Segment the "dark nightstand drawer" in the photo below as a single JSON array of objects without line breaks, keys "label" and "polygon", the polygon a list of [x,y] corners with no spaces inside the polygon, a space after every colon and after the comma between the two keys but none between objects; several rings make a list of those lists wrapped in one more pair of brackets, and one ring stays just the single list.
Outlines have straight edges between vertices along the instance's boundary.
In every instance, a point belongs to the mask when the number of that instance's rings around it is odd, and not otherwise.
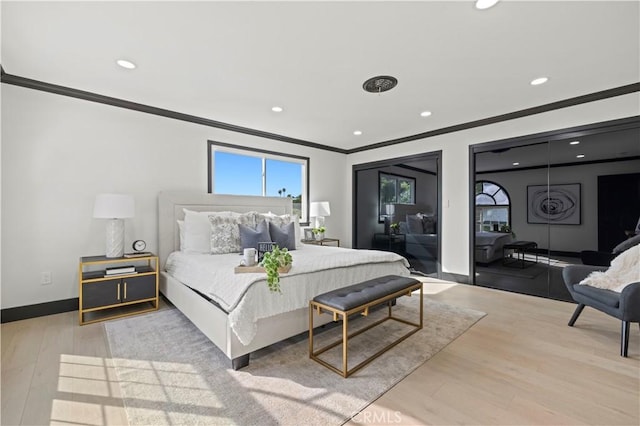
[{"label": "dark nightstand drawer", "polygon": [[84,284],[82,302],[82,309],[89,309],[102,306],[121,303],[121,279],[115,279]]},{"label": "dark nightstand drawer", "polygon": [[122,280],[125,285],[123,289],[123,302],[126,302],[144,299],[155,298],[156,296],[156,274],[152,275],[148,275],[136,277],[125,278]]}]

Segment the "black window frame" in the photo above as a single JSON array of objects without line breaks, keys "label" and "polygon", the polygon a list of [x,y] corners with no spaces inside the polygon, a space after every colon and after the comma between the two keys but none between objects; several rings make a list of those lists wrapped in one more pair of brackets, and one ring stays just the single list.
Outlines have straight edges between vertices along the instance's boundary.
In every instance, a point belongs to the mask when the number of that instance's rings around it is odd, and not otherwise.
[{"label": "black window frame", "polygon": [[257,148],[253,148],[222,142],[208,140],[207,147],[208,169],[207,179],[208,179],[207,189],[208,193],[213,193],[213,175],[214,159],[213,157],[216,146],[223,149],[218,150],[224,152],[226,147],[228,149],[226,152],[243,154],[241,153],[245,151],[247,156],[257,156],[254,154],[264,154],[273,159],[280,159],[284,161],[288,158],[298,160],[304,162],[305,182],[302,189],[301,200],[301,205],[300,224],[305,226],[309,225],[309,209],[310,203],[309,199],[310,177],[310,158],[308,157],[267,150]]}]

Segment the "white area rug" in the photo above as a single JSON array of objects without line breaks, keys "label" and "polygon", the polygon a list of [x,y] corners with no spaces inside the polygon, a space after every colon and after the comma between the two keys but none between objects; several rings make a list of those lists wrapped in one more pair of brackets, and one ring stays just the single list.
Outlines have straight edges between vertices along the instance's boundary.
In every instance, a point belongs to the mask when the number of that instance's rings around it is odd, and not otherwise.
[{"label": "white area rug", "polygon": [[[121,388],[130,425],[207,425],[218,424],[263,425],[272,424],[315,425],[342,424],[384,393],[483,317],[484,313],[434,302],[424,297],[424,328],[396,346],[346,380],[308,357],[308,339],[303,336],[293,338],[252,354],[249,366],[236,372],[228,367],[229,360],[176,309],[167,309],[149,314],[104,323]],[[393,321],[388,321],[349,341],[350,367],[367,352],[374,353],[396,334],[406,332],[406,325]],[[400,297],[393,314],[416,322],[419,297]],[[317,345],[334,340],[340,335],[341,327],[331,327],[315,336]],[[341,345],[321,357],[340,367]],[[356,328],[387,312],[381,308],[367,317],[349,323]]]}]

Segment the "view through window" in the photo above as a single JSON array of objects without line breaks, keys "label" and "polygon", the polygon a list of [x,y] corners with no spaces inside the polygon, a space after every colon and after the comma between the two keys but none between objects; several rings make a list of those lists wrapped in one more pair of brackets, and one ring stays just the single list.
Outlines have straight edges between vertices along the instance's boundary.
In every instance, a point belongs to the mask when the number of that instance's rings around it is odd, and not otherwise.
[{"label": "view through window", "polygon": [[389,214],[388,210],[388,206],[392,204],[415,204],[415,190],[416,182],[415,178],[407,177],[379,172],[379,220],[383,222],[385,215]]},{"label": "view through window", "polygon": [[217,144],[210,141],[209,170],[209,193],[221,194],[285,197],[292,197],[293,207],[293,213],[298,215],[301,222],[307,222],[307,198],[308,164],[310,160],[306,157],[292,156],[259,150],[250,150],[225,144]]},{"label": "view through window", "polygon": [[475,211],[476,227],[476,231],[497,231],[505,232],[510,231],[510,199],[508,194],[504,188],[495,183],[487,181],[477,181],[475,191],[475,201],[476,207]]}]

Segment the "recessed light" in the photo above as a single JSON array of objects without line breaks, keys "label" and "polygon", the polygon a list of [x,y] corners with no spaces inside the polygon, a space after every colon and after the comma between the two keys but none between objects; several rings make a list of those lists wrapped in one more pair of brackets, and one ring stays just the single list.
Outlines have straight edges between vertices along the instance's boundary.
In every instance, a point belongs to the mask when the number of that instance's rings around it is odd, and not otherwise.
[{"label": "recessed light", "polygon": [[513,166],[517,166],[521,164],[518,162],[513,162]]},{"label": "recessed light", "polygon": [[570,142],[570,145],[576,145],[580,143],[580,141],[574,141]]},{"label": "recessed light", "polygon": [[424,111],[419,114],[423,117],[427,117],[431,115],[432,114],[431,111]]},{"label": "recessed light", "polygon": [[116,61],[117,64],[122,67],[128,69],[135,69],[136,67],[136,65],[128,60],[120,59]]},{"label": "recessed light", "polygon": [[477,0],[475,4],[475,7],[480,10],[484,10],[490,8],[496,4],[500,0]]},{"label": "recessed light", "polygon": [[549,80],[548,79],[547,77],[542,77],[534,79],[529,83],[532,85],[540,85],[545,83]]},{"label": "recessed light", "polygon": [[576,155],[576,158],[583,158],[586,156],[583,154],[580,154]]},{"label": "recessed light", "polygon": [[358,130],[354,131],[353,134],[357,136],[362,135],[362,131]]},{"label": "recessed light", "polygon": [[275,112],[282,112],[283,110],[283,108],[278,106],[274,106],[273,108],[272,106],[272,111]]}]

